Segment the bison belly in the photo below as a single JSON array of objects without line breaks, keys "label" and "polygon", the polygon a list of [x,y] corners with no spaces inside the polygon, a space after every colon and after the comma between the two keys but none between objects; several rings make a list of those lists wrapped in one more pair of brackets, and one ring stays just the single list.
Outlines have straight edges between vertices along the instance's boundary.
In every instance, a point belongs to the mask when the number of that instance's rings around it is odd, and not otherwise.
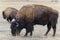
[{"label": "bison belly", "polygon": [[48,18],[42,18],[38,19],[35,19],[34,23],[37,24],[42,25],[46,25],[48,22]]}]

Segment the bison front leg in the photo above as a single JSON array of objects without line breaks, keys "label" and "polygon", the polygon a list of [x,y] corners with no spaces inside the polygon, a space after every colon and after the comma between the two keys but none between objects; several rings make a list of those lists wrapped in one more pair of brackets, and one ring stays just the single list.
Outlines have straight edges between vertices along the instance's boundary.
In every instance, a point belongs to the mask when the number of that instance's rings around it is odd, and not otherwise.
[{"label": "bison front leg", "polygon": [[32,31],[33,33],[34,27],[32,26],[28,26],[30,27],[26,27],[26,32],[25,36],[29,35],[28,34],[29,32],[31,37],[32,35]]},{"label": "bison front leg", "polygon": [[26,32],[24,36],[27,36],[29,32],[26,28]]},{"label": "bison front leg", "polygon": [[34,27],[32,25],[30,28],[30,35],[31,37],[33,33],[32,32],[34,31]]},{"label": "bison front leg", "polygon": [[54,32],[53,31],[53,36],[55,36],[56,30],[56,25],[52,25],[53,30]]},{"label": "bison front leg", "polygon": [[32,32],[30,32],[30,36],[32,36]]},{"label": "bison front leg", "polygon": [[32,31],[26,30],[26,32],[24,36],[27,36],[30,31],[30,36],[32,36]]},{"label": "bison front leg", "polygon": [[20,31],[17,31],[17,35],[20,36]]},{"label": "bison front leg", "polygon": [[50,21],[47,25],[47,33],[46,31],[45,35],[46,37],[51,28],[51,24]]}]

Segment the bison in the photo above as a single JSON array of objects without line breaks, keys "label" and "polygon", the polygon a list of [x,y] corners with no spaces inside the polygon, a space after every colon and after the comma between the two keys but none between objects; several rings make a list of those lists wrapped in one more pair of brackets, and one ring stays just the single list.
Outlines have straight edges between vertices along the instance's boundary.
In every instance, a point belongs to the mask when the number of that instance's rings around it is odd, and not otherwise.
[{"label": "bison", "polygon": [[10,7],[6,8],[5,10],[3,10],[2,14],[4,19],[7,19],[8,22],[12,22],[10,21],[14,18],[15,20],[15,17],[18,11],[17,9]]},{"label": "bison", "polygon": [[[16,15],[16,18],[14,22],[12,22],[14,24],[14,26],[11,24],[11,31],[12,31],[12,33],[14,33],[13,35],[16,33],[16,30],[18,30],[19,32],[18,34],[20,33],[21,30],[24,28],[26,29],[26,33],[25,36],[27,36],[30,31],[30,33],[32,37],[32,33],[34,29],[33,27],[34,25],[39,24],[39,25],[42,25],[44,26],[47,25],[47,31],[45,34],[47,36],[48,32],[50,31],[51,27],[53,28],[53,36],[55,36],[55,33],[56,33],[56,24],[57,24],[57,20],[58,20],[58,11],[50,7],[47,6],[44,6],[44,5],[37,5],[38,4],[26,5],[22,7],[17,13]],[[16,27],[18,27],[17,29]],[[15,24],[17,24],[15,25]],[[17,25],[19,25],[17,26]],[[14,29],[15,28],[15,29]],[[15,30],[15,31],[14,31]]]},{"label": "bison", "polygon": [[[10,29],[11,27],[11,32],[13,36],[20,35],[21,29],[25,28],[26,30],[26,31],[30,32],[30,36],[32,36],[32,32],[34,29],[34,27],[27,27],[23,25],[24,27],[23,28],[19,26],[19,25],[16,21],[12,21],[11,24]],[[25,37],[27,34],[26,32]]]}]

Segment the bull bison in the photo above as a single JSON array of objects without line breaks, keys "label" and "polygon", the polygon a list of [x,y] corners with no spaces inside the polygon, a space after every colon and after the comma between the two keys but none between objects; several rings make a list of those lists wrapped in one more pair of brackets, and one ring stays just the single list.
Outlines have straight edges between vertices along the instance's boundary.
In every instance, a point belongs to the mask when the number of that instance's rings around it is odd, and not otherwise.
[{"label": "bull bison", "polygon": [[[39,24],[39,25],[43,25],[43,26],[47,25],[47,32],[45,33],[46,37],[49,31],[50,31],[51,27],[53,28],[53,36],[55,36],[55,33],[56,33],[56,24],[57,24],[57,20],[58,20],[58,11],[54,9],[51,8],[43,5],[37,5],[37,4],[27,5],[22,7],[17,13],[16,18],[14,22],[12,22],[14,25],[11,24],[11,30],[12,32],[11,32],[13,36],[14,34],[16,34],[16,30],[20,31],[18,33],[18,35],[23,28],[25,28],[26,29],[26,33],[25,36],[27,36],[29,32],[29,31],[32,37],[32,33],[34,29],[33,27],[34,25]],[[19,25],[17,26],[17,25]],[[16,27],[18,27],[16,28]],[[15,24],[16,24],[16,25]],[[14,29],[15,28],[15,29]]]},{"label": "bull bison", "polygon": [[10,21],[14,18],[15,20],[15,17],[18,11],[17,9],[10,7],[6,8],[5,10],[3,10],[2,14],[4,19],[7,19],[8,22],[12,22]]},{"label": "bull bison", "polygon": [[[11,32],[13,36],[20,35],[21,30],[22,29],[25,28],[26,30],[26,31],[30,32],[30,36],[32,36],[32,32],[34,29],[34,27],[27,27],[23,25],[24,27],[23,28],[19,26],[19,25],[16,21],[12,21],[11,24]],[[28,33],[24,34],[27,35],[27,34]],[[17,26],[17,24],[18,24],[18,25]],[[20,29],[20,28],[21,28],[21,29]]]}]

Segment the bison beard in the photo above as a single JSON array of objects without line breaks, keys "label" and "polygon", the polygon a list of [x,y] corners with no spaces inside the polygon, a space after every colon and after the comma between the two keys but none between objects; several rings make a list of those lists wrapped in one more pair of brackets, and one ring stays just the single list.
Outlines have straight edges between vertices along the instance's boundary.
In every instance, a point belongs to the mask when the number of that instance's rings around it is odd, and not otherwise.
[{"label": "bison beard", "polygon": [[[50,30],[52,26],[53,30],[53,36],[55,36],[56,31],[56,27],[58,16],[58,11],[56,11],[56,10],[46,6],[41,5],[37,5],[33,4],[35,5],[28,5],[24,6],[17,12],[16,17],[16,21],[19,25],[18,28],[19,26],[19,31],[21,31],[24,27],[26,29],[26,33],[25,36],[27,36],[28,32],[30,32],[32,36],[32,30],[34,29],[33,26],[37,24],[45,26],[43,25],[47,25],[47,32],[45,33],[46,37],[48,33]],[[15,28],[14,26],[13,28]],[[13,22],[13,24],[14,24],[14,23]]]}]

